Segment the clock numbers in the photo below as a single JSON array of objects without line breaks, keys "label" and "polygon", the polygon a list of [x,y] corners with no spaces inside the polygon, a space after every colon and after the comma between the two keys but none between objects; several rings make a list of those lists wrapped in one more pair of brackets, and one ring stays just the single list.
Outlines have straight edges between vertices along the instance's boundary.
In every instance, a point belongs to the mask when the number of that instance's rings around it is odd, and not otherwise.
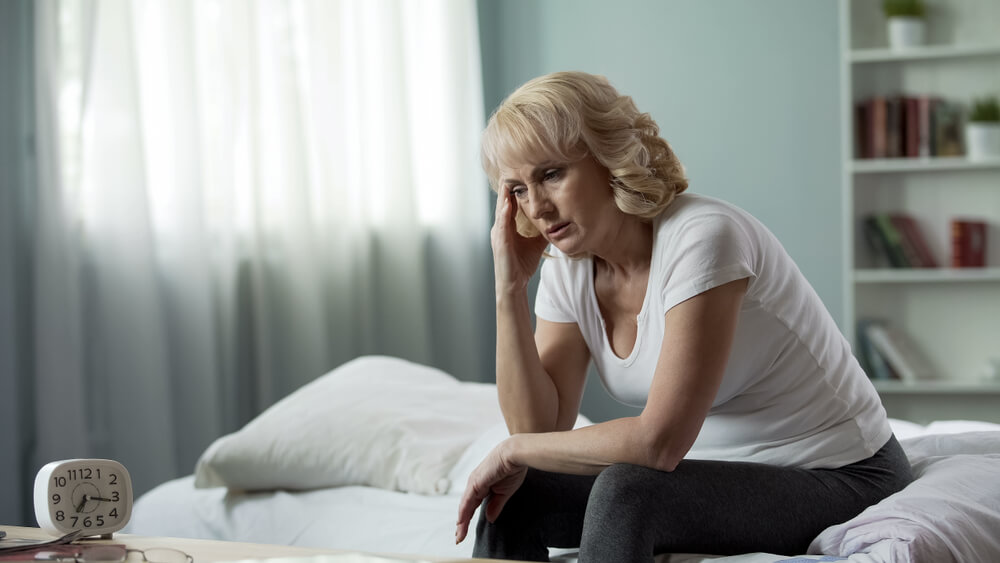
[{"label": "clock numbers", "polygon": [[132,508],[132,487],[129,472],[120,462],[106,459],[71,459],[51,462],[42,467],[37,474],[34,483],[34,501],[36,516],[41,528],[55,532],[64,533],[75,530],[83,531],[86,536],[104,535],[121,530],[129,520]]},{"label": "clock numbers", "polygon": [[[85,528],[90,528],[95,526],[100,527],[105,526],[105,517],[102,515],[97,515],[93,517],[88,516],[83,518],[76,516],[70,517],[72,527],[76,527],[79,523]],[[65,516],[60,510],[56,516],[57,521],[65,521]],[[108,516],[112,518],[117,517],[112,515]]]},{"label": "clock numbers", "polygon": [[82,468],[78,469],[72,469],[67,471],[67,477],[69,481],[80,480],[90,480],[95,478],[100,479],[101,477],[101,472],[99,468],[95,469],[91,468]]},{"label": "clock numbers", "polygon": [[[63,489],[69,486],[71,491],[76,487],[93,487],[93,480],[102,480],[102,474],[101,468],[84,467],[66,470],[64,475],[53,476],[53,482],[55,486]],[[61,522],[69,520],[74,527],[81,525],[85,528],[106,526],[105,518],[115,521],[119,518],[118,508],[114,506],[106,516],[102,514],[79,516],[67,515],[65,511],[60,510],[55,513],[55,520]],[[105,496],[109,497],[96,500],[118,503],[122,498],[119,490],[112,490]],[[107,479],[107,485],[119,485],[119,474],[115,472],[105,472],[103,476]],[[64,497],[59,493],[52,493],[51,500],[53,505],[59,505]],[[67,500],[73,509],[71,513],[77,511],[76,505],[79,499],[71,499],[68,495]],[[93,489],[92,498],[97,496],[97,489]],[[82,481],[82,483],[74,485],[74,481]]]}]

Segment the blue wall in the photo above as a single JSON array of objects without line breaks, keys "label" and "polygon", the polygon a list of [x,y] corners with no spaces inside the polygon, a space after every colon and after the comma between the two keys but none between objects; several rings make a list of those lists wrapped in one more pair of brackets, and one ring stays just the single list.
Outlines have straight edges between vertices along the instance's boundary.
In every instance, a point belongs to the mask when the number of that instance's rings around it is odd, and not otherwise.
[{"label": "blue wall", "polygon": [[[842,269],[839,101],[840,97],[838,3],[827,0],[619,0],[479,0],[486,108],[490,112],[506,94],[533,76],[558,70],[581,70],[607,76],[620,91],[633,97],[641,110],[649,112],[660,125],[662,133],[685,164],[691,181],[690,190],[731,201],[756,215],[778,236],[839,323],[842,315]],[[590,385],[585,399],[584,412],[597,419],[627,413],[595,398]]]}]

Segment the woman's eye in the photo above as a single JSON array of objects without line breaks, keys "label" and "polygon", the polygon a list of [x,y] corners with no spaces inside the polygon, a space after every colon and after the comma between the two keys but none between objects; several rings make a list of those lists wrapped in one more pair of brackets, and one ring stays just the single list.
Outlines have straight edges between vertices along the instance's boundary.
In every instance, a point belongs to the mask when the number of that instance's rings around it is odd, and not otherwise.
[{"label": "woman's eye", "polygon": [[520,186],[511,189],[511,193],[518,199],[522,199],[527,195],[527,190],[525,186]]},{"label": "woman's eye", "polygon": [[561,173],[561,169],[551,169],[544,172],[543,181],[550,181],[558,179]]}]

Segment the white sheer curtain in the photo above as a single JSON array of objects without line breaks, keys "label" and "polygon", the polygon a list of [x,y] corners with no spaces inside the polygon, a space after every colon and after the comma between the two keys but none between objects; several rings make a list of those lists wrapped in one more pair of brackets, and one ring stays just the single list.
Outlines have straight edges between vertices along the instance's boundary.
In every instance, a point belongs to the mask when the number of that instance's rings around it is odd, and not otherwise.
[{"label": "white sheer curtain", "polygon": [[475,0],[45,0],[36,4],[39,187],[35,266],[36,463],[74,456],[108,456],[130,466],[138,491],[192,470],[195,459],[213,438],[232,430],[278,398],[333,367],[362,353],[385,353],[435,365],[466,379],[492,379],[492,337],[488,194],[478,162],[478,137],[483,121]]}]

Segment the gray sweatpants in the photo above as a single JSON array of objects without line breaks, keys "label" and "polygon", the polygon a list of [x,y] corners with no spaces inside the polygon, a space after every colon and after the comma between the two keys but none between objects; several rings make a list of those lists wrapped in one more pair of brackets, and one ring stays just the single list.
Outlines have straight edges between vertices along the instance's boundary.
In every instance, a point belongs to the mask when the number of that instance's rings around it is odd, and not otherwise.
[{"label": "gray sweatpants", "polygon": [[566,475],[529,469],[524,484],[508,502],[495,523],[487,522],[481,510],[473,556],[548,562],[548,547],[580,548],[579,563],[651,562],[656,553],[693,553],[723,555],[757,552],[792,555],[803,554],[812,540],[827,527],[850,519],[866,508],[904,487],[912,480],[910,464],[894,436],[870,459],[835,469],[804,469],[752,463],[684,460],[670,473],[628,464],[614,464],[595,476]]}]

